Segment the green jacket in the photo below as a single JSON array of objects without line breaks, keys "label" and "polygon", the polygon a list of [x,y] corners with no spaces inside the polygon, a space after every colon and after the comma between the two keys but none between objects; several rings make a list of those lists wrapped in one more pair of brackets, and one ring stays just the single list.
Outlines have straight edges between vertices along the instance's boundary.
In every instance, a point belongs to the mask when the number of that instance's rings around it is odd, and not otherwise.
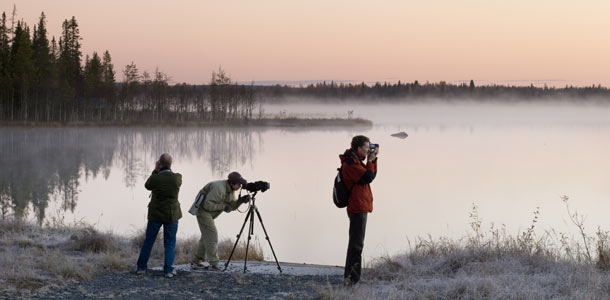
[{"label": "green jacket", "polygon": [[[225,205],[231,205],[232,209],[236,209],[242,204],[237,201],[234,191],[228,182],[228,180],[217,180],[219,181],[214,181],[207,184],[202,188],[201,192],[205,194],[206,196],[202,209],[212,214],[212,217],[215,218],[224,210]],[[199,209],[202,210],[201,206]]]},{"label": "green jacket", "polygon": [[182,216],[178,195],[180,187],[182,183],[182,176],[178,173],[174,173],[170,170],[165,170],[161,172],[157,171],[153,171],[151,175],[145,183],[145,189],[152,191],[152,195],[151,200],[148,205],[148,220],[153,221],[166,223],[178,221]]}]

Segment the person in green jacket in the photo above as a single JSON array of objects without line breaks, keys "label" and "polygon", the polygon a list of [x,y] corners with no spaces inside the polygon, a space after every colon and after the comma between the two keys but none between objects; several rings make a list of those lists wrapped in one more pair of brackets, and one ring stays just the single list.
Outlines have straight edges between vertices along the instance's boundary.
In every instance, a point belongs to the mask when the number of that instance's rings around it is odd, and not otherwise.
[{"label": "person in green jacket", "polygon": [[[207,268],[210,270],[219,270],[218,265],[219,260],[217,252],[218,246],[218,233],[214,221],[223,211],[228,213],[238,208],[241,204],[249,202],[251,195],[246,195],[236,199],[235,192],[246,184],[246,180],[237,172],[233,172],[228,175],[228,180],[220,180],[211,182],[207,184],[202,188],[201,192],[205,195],[205,199],[197,211],[196,215],[201,235],[196,253],[191,264],[192,268]],[[202,263],[207,259],[209,266],[208,268]]]},{"label": "person in green jacket", "polygon": [[176,235],[178,227],[178,221],[182,216],[178,195],[182,180],[181,174],[171,171],[172,157],[165,152],[156,163],[155,168],[145,184],[145,188],[151,191],[151,199],[148,205],[148,221],[146,229],[145,240],[142,246],[137,263],[137,274],[142,274],[146,272],[147,268],[147,264],[153,246],[161,226],[163,226],[164,248],[165,248],[164,261],[164,276],[170,278],[176,275],[173,265],[175,254]]}]

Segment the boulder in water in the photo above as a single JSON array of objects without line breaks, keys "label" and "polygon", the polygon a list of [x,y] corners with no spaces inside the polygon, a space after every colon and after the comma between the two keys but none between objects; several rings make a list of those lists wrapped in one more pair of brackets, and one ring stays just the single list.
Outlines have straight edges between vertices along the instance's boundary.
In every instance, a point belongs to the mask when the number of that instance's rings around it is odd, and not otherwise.
[{"label": "boulder in water", "polygon": [[408,134],[404,132],[398,132],[400,133],[391,134],[392,137],[395,137],[399,138],[404,139],[409,136],[408,135]]}]

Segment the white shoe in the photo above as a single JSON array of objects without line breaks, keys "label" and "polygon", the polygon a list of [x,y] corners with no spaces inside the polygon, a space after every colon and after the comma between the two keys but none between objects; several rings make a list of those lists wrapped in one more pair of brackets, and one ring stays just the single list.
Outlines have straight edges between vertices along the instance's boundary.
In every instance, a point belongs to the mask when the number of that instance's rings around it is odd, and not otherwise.
[{"label": "white shoe", "polygon": [[177,272],[175,268],[172,272],[164,274],[164,277],[167,278],[171,278],[177,275]]},{"label": "white shoe", "polygon": [[210,265],[210,264],[206,262],[202,262],[194,263],[196,262],[191,262],[191,268],[194,269],[207,269]]}]

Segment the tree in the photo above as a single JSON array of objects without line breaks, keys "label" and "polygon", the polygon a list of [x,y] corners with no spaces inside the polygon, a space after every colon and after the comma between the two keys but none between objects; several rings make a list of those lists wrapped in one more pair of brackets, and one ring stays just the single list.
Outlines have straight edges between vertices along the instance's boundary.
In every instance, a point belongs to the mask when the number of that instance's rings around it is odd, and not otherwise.
[{"label": "tree", "polygon": [[14,4],[11,16],[11,26],[9,30],[9,32],[11,35],[11,39],[15,38],[14,37],[15,29],[15,22],[17,14],[16,4]]},{"label": "tree", "polygon": [[32,59],[36,69],[34,77],[34,90],[35,98],[34,119],[39,120],[39,114],[38,110],[39,104],[43,99],[47,105],[46,109],[48,109],[48,103],[52,87],[52,75],[53,61],[49,41],[47,37],[46,22],[46,17],[43,11],[40,17],[39,22],[37,27],[34,27],[32,42]]},{"label": "tree", "polygon": [[139,83],[140,79],[139,71],[137,67],[133,61],[132,60],[131,64],[125,66],[124,70],[123,71],[123,82],[128,85],[130,84]]},{"label": "tree", "polygon": [[46,103],[47,106],[46,111],[46,120],[50,121],[52,117],[55,120],[61,120],[61,117],[58,102],[59,79],[59,68],[58,64],[59,54],[59,48],[54,36],[51,41],[50,51],[51,67],[51,71],[49,79],[52,90],[48,94],[50,99]]},{"label": "tree", "polygon": [[11,73],[14,85],[14,95],[16,102],[16,107],[11,108],[11,119],[14,117],[12,114],[18,111],[20,114],[23,121],[28,119],[29,100],[30,95],[29,93],[31,89],[34,77],[34,65],[32,59],[32,48],[29,29],[26,24],[21,21],[18,21],[15,31],[11,47]]},{"label": "tree", "polygon": [[87,58],[84,70],[84,100],[88,107],[92,104],[99,110],[98,119],[101,119],[101,107],[100,98],[102,97],[103,89],[103,71],[102,64],[101,60],[96,52],[93,52],[91,59]]},{"label": "tree", "polygon": [[110,53],[106,50],[103,55],[102,70],[102,74],[103,96],[107,103],[109,103],[113,112],[113,120],[116,120],[117,109],[116,94],[116,83],[114,67],[112,63]]},{"label": "tree", "polygon": [[[132,60],[131,64],[125,66],[123,70],[123,82],[121,90],[121,101],[123,101],[122,106],[121,113],[125,112],[127,110],[133,109],[133,105],[132,101],[136,94],[138,88],[140,84],[141,77],[138,68]],[[121,115],[121,121],[123,118]]]},{"label": "tree", "polygon": [[82,57],[80,41],[81,39],[76,19],[73,16],[70,21],[64,20],[62,27],[62,36],[59,42],[59,74],[60,88],[62,91],[64,103],[68,106],[72,108],[72,110],[76,109],[74,117],[78,117],[79,104],[75,100],[83,94],[83,78],[81,66]]},{"label": "tree", "polygon": [[107,50],[104,52],[103,59],[102,67],[103,73],[103,81],[104,83],[114,85],[116,81],[114,67],[112,63],[110,54]]},{"label": "tree", "polygon": [[220,66],[217,72],[212,72],[212,76],[210,84],[210,93],[211,115],[212,119],[217,120],[222,120],[226,119],[226,111],[227,105],[230,100],[232,92],[231,89],[231,79]]},{"label": "tree", "polygon": [[7,18],[6,17],[6,13],[3,12],[0,21],[0,103],[2,103],[0,109],[0,118],[6,118],[11,114],[7,112],[10,108],[8,103],[12,101],[12,83],[10,71],[10,50],[9,29],[6,25]]}]

